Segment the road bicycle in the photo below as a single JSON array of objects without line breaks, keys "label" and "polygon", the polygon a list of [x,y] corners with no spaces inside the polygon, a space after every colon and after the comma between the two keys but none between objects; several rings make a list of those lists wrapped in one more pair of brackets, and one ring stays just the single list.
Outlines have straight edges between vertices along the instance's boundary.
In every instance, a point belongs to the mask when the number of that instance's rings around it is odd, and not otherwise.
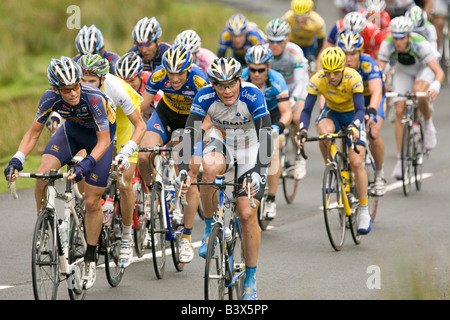
[{"label": "road bicycle", "polygon": [[[322,186],[322,199],[325,222],[328,238],[334,250],[339,251],[342,249],[344,243],[347,225],[350,230],[353,240],[355,244],[360,244],[361,240],[361,235],[357,232],[358,218],[358,209],[360,204],[358,198],[354,178],[354,174],[351,169],[349,157],[349,148],[345,140],[352,131],[344,133],[331,133],[322,135],[318,137],[306,137],[306,141],[321,141],[325,140],[330,142],[330,157],[327,161],[323,175]],[[340,151],[335,140],[342,139],[342,147]],[[352,141],[352,148],[358,153],[360,153]],[[304,136],[299,133],[298,138],[299,143]],[[307,159],[304,149],[302,149],[303,158]]]},{"label": "road bicycle", "polygon": [[176,147],[168,147],[156,146],[147,148],[140,148],[138,152],[153,152],[155,156],[154,164],[155,172],[151,195],[150,208],[150,232],[151,238],[152,258],[155,272],[158,279],[162,279],[164,275],[166,255],[166,242],[170,242],[173,262],[177,271],[181,272],[184,268],[184,264],[180,262],[180,242],[182,233],[184,229],[184,225],[182,213],[184,200],[179,196],[175,196],[175,191],[174,184],[177,176],[175,166],[175,161],[173,157]]},{"label": "road bicycle", "polygon": [[[204,288],[205,300],[224,300],[227,296],[229,300],[239,300],[243,292],[243,286],[245,271],[245,264],[244,253],[242,247],[242,233],[237,210],[237,198],[241,184],[237,184],[236,170],[233,182],[226,182],[224,176],[220,175],[216,176],[214,182],[207,182],[191,183],[194,185],[212,185],[218,188],[218,200],[217,209],[214,213],[211,231],[209,238],[205,260]],[[252,207],[256,207],[250,192],[250,188],[252,181],[251,176],[247,174],[246,178],[248,189],[249,200]],[[227,185],[233,187],[232,197],[227,197],[226,190]],[[226,211],[230,211],[230,218],[226,219]]]},{"label": "road bicycle", "polygon": [[150,211],[151,193],[147,186],[145,182],[142,178],[139,172],[138,168],[136,168],[134,176],[132,180],[133,188],[135,196],[135,206],[133,214],[133,222],[135,249],[136,255],[140,258],[144,255],[145,249],[151,245],[147,236],[149,233]]},{"label": "road bicycle", "polygon": [[[69,295],[71,300],[85,300],[86,292],[81,277],[87,245],[85,234],[84,220],[85,216],[84,199],[73,180],[66,179],[71,175],[72,168],[79,159],[75,157],[73,161],[67,165],[68,172],[62,173],[57,170],[43,173],[19,173],[18,178],[30,178],[46,180],[46,194],[44,206],[38,216],[35,226],[32,242],[32,283],[35,300],[56,300],[59,286],[61,282],[66,281]],[[65,189],[63,193],[58,192],[55,181],[66,178]],[[56,199],[64,200],[64,213],[62,217],[58,215]],[[14,199],[18,198],[14,183],[8,182]]]},{"label": "road bicycle", "polygon": [[420,190],[421,188],[423,177],[423,161],[427,152],[424,147],[423,140],[423,117],[418,108],[418,98],[424,98],[428,94],[425,92],[409,92],[402,94],[395,92],[387,92],[386,97],[406,97],[406,112],[403,117],[402,121],[403,125],[403,129],[401,147],[402,183],[404,196],[408,196],[414,175],[416,190]]},{"label": "road bicycle", "polygon": [[[366,142],[367,144],[365,150],[364,160],[365,168],[368,178],[368,201],[369,213],[373,223],[375,219],[376,215],[380,196],[376,192],[375,188],[376,168],[375,161],[371,152],[368,138]],[[374,140],[369,127],[368,131],[368,135]]]},{"label": "road bicycle", "polygon": [[113,199],[114,209],[110,222],[104,221],[99,239],[98,250],[98,254],[104,256],[106,277],[109,284],[113,287],[117,287],[121,281],[124,275],[125,269],[120,260],[120,253],[121,241],[123,230],[122,218],[120,204],[120,193],[118,183],[120,183],[124,187],[123,174],[121,170],[117,170],[117,166],[113,160],[111,173],[108,179],[107,185],[104,192],[104,198],[106,199],[110,197]]}]

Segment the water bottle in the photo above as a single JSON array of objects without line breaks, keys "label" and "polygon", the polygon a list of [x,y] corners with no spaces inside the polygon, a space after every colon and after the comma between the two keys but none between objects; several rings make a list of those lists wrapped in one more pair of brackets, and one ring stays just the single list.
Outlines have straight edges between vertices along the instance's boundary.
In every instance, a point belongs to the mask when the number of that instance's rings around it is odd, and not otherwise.
[{"label": "water bottle", "polygon": [[113,218],[114,206],[114,202],[112,198],[110,197],[109,196],[106,200],[106,201],[102,199],[101,201],[104,218],[103,217],[103,222],[107,227],[111,226],[112,216]]},{"label": "water bottle", "polygon": [[173,212],[175,200],[175,191],[173,186],[167,186],[166,191],[166,198],[167,208],[168,212]]},{"label": "water bottle", "polygon": [[229,247],[230,247],[232,243],[232,234],[231,230],[227,227],[225,227],[225,240],[228,248]]},{"label": "water bottle", "polygon": [[58,224],[60,237],[61,245],[64,247],[68,242],[69,237],[68,222],[65,220],[58,219],[60,220],[58,220],[59,226]]}]

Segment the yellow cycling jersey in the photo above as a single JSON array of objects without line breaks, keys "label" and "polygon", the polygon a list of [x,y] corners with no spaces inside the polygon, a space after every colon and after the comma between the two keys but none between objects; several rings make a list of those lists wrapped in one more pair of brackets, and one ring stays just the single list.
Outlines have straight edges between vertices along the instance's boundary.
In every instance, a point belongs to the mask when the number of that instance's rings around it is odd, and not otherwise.
[{"label": "yellow cycling jersey", "polygon": [[361,75],[354,69],[345,67],[343,71],[343,78],[339,85],[336,87],[329,85],[327,78],[326,78],[323,69],[311,77],[308,87],[308,94],[316,95],[321,94],[323,95],[329,108],[338,112],[348,112],[354,110],[353,97],[354,93],[363,93],[364,88]]},{"label": "yellow cycling jersey", "polygon": [[294,11],[290,10],[283,15],[283,19],[287,21],[291,27],[290,41],[302,47],[308,47],[313,45],[315,38],[320,39],[324,38],[326,35],[326,27],[325,22],[321,16],[316,12],[312,11],[309,16],[305,26],[301,28],[298,27],[295,22],[295,16]]}]

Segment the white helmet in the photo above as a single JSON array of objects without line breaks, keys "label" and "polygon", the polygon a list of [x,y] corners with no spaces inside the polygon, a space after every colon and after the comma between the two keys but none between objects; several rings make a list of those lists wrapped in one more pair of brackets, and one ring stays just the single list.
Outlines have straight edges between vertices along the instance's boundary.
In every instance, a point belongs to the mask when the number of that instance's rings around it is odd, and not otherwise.
[{"label": "white helmet", "polygon": [[48,80],[50,84],[57,87],[64,86],[69,86],[74,84],[80,82],[82,76],[82,72],[80,66],[69,57],[62,56],[60,59],[52,59],[48,67],[47,72]]},{"label": "white helmet", "polygon": [[104,46],[104,39],[101,32],[95,25],[92,25],[88,28],[85,24],[80,30],[76,37],[75,42],[75,46],[78,52],[83,55],[88,54],[94,54],[99,53]]},{"label": "white helmet", "polygon": [[149,18],[145,17],[138,21],[138,22],[133,29],[132,34],[133,41],[135,41],[138,43],[150,43],[161,37],[162,31],[159,23],[155,17]]},{"label": "white helmet", "polygon": [[137,76],[141,74],[143,69],[143,64],[142,60],[139,55],[136,54],[136,52],[128,52],[119,59],[115,65],[115,71],[116,75],[125,80],[129,81],[133,79]]},{"label": "white helmet", "polygon": [[282,19],[277,18],[270,21],[268,23],[265,30],[269,40],[276,41],[280,41],[284,40],[290,35],[291,29],[291,28],[288,22]]},{"label": "white helmet", "polygon": [[363,31],[365,27],[366,23],[366,19],[364,15],[362,13],[358,12],[351,12],[347,14],[346,14],[344,18],[344,30],[347,31],[354,31],[359,33]]},{"label": "white helmet", "polygon": [[189,29],[184,31],[177,35],[177,36],[174,41],[174,44],[178,44],[180,43],[184,44],[191,53],[198,53],[198,52],[201,47],[201,39],[199,35],[193,30]]},{"label": "white helmet", "polygon": [[403,16],[399,16],[392,19],[389,26],[390,30],[392,33],[393,37],[401,38],[408,34],[412,32],[414,28],[414,24],[413,20],[407,17]]},{"label": "white helmet", "polygon": [[415,6],[411,8],[405,13],[405,17],[409,18],[413,21],[414,25],[414,31],[419,32],[423,31],[425,24],[428,19],[427,17],[427,13],[418,6]]}]

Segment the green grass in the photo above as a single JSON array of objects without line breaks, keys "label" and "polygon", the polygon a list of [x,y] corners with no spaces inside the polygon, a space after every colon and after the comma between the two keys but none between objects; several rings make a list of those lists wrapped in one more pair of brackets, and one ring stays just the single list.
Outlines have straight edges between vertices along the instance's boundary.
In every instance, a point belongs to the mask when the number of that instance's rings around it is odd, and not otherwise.
[{"label": "green grass", "polygon": [[[0,34],[0,117],[2,121],[0,127],[0,166],[3,171],[11,156],[15,153],[22,138],[33,122],[41,96],[48,87],[46,71],[51,58],[58,58],[63,55],[72,57],[77,54],[74,44],[78,29],[68,29],[66,23],[72,13],[67,13],[67,8],[74,4],[80,7],[81,17],[81,26],[95,24],[102,32],[105,39],[105,48],[123,56],[133,45],[131,35],[134,26],[140,18],[156,16],[162,28],[162,41],[172,42],[179,33],[186,29],[194,29],[201,36],[202,46],[216,52],[218,45],[218,38],[228,19],[236,10],[218,3],[213,3],[202,0],[169,1],[165,0],[135,0],[131,2],[114,0],[78,0],[2,0],[0,14],[0,30],[8,30]],[[33,161],[33,157],[39,158],[49,138],[48,132],[43,132],[32,154],[27,157],[26,170],[35,171],[40,161]],[[256,22],[263,29],[268,20],[252,13],[242,12],[249,20]],[[0,192],[5,192],[4,179],[0,177]],[[22,183],[34,185],[33,181],[17,182],[17,187],[21,187]]]}]

